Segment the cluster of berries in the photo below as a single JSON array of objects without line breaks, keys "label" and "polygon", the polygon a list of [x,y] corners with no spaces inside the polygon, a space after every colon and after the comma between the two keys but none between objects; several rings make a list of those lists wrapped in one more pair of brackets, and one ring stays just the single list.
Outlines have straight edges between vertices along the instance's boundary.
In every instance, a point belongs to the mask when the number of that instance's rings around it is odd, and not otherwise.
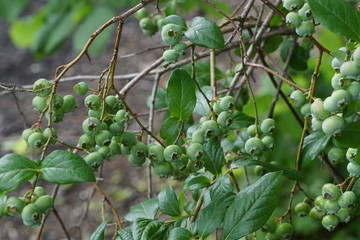
[{"label": "cluster of berries", "polygon": [[0,209],[0,218],[4,214],[11,216],[16,216],[21,215],[23,222],[26,226],[30,226],[34,227],[39,226],[41,222],[44,214],[46,214],[53,209],[53,200],[50,196],[46,194],[45,190],[39,186],[34,188],[33,194],[29,197],[30,191],[27,192],[24,197],[12,196],[6,199],[5,205],[4,209]]},{"label": "cluster of berries", "polygon": [[283,7],[290,11],[286,16],[285,20],[288,25],[295,28],[296,33],[300,36],[302,37],[306,37],[310,36],[314,33],[315,29],[314,23],[313,22],[313,18],[314,18],[311,10],[307,2],[303,0],[283,0]]},{"label": "cluster of berries", "polygon": [[275,218],[270,218],[266,224],[262,227],[262,231],[267,232],[266,237],[265,235],[265,240],[273,240],[290,239],[293,233],[293,228],[291,224],[286,222],[281,223]]}]

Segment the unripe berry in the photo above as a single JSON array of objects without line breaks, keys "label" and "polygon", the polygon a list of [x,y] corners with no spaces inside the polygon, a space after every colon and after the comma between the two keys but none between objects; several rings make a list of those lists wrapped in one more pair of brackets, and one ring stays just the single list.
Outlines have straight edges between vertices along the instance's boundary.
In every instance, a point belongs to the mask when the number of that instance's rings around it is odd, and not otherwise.
[{"label": "unripe berry", "polygon": [[356,65],[360,67],[360,47],[357,47],[353,53],[353,59]]},{"label": "unripe berry", "polygon": [[285,18],[286,23],[292,27],[299,27],[302,21],[302,20],[299,14],[295,12],[289,12],[286,16],[286,20]]},{"label": "unripe berry", "polygon": [[333,114],[340,112],[341,108],[338,105],[335,98],[334,98],[330,96],[328,97],[324,100],[324,109],[328,111]]},{"label": "unripe berry", "polygon": [[265,224],[262,228],[262,231],[270,233],[274,233],[277,227],[277,219],[275,218],[270,218]]},{"label": "unripe berry", "polygon": [[84,96],[89,91],[88,84],[85,82],[81,82],[77,83],[76,85],[74,85],[73,89],[75,92],[76,93],[81,96]]},{"label": "unripe berry", "polygon": [[350,221],[352,215],[351,210],[350,208],[340,208],[336,214],[336,215],[339,219],[340,222],[344,222],[346,223]]},{"label": "unripe berry", "polygon": [[267,169],[262,166],[258,165],[257,164],[254,168],[254,174],[258,176],[262,176],[268,172]]},{"label": "unripe berry", "polygon": [[326,199],[322,196],[317,196],[314,201],[315,208],[319,210],[324,210],[324,206]]},{"label": "unripe berry", "polygon": [[278,225],[276,229],[275,233],[281,237],[283,239],[287,239],[291,238],[293,232],[293,228],[291,224],[289,223],[282,223]]},{"label": "unripe berry", "polygon": [[226,128],[230,126],[233,122],[233,114],[231,112],[227,111],[224,111],[220,113],[217,118],[217,122],[222,128]]},{"label": "unripe berry", "polygon": [[340,68],[340,73],[344,75],[346,78],[350,79],[359,80],[360,78],[360,66],[359,66],[353,61],[347,61],[342,64]]},{"label": "unripe berry", "polygon": [[302,20],[307,21],[307,20],[311,20],[313,19],[313,15],[311,10],[308,4],[309,3],[305,3],[303,6],[298,12]]},{"label": "unripe berry", "polygon": [[296,32],[299,36],[304,37],[308,37],[312,35],[314,33],[315,29],[314,25],[312,21],[304,21],[306,22],[301,22],[300,26],[295,29]]},{"label": "unripe berry", "polygon": [[228,111],[232,111],[235,105],[234,98],[231,96],[226,96],[222,98],[221,97],[220,103],[220,107],[225,111],[230,110]]},{"label": "unripe berry", "polygon": [[121,143],[126,147],[130,147],[136,144],[137,140],[136,141],[136,136],[133,132],[129,132],[125,131],[124,134],[123,132],[120,138]]},{"label": "unripe berry", "polygon": [[82,124],[82,129],[85,134],[93,135],[97,133],[99,130],[101,124],[99,120],[93,117],[88,117],[90,118],[85,119]]},{"label": "unripe berry", "polygon": [[115,116],[115,120],[118,124],[123,125],[129,121],[129,114],[124,110],[121,110],[117,111],[117,112]]},{"label": "unripe berry", "polygon": [[42,214],[36,205],[32,203],[30,203],[24,207],[21,214],[23,221],[26,226],[32,226],[32,227],[40,225],[42,218]]},{"label": "unripe berry", "polygon": [[103,145],[105,146],[101,146],[97,148],[97,152],[101,154],[102,155],[104,160],[109,160],[112,155],[111,154],[110,147],[108,146]]},{"label": "unripe berry", "polygon": [[196,161],[202,158],[203,154],[203,148],[202,144],[198,143],[192,143],[188,148],[187,150],[187,154],[191,161]]},{"label": "unripe berry", "polygon": [[304,0],[283,0],[283,4],[284,8],[285,8],[290,11],[294,10],[299,9],[303,6],[304,2]]},{"label": "unripe berry", "polygon": [[104,158],[102,154],[98,152],[93,152],[89,154],[84,158],[84,159],[89,166],[93,168],[93,170],[97,170],[97,168],[101,165],[104,160]]},{"label": "unripe berry", "polygon": [[174,50],[177,51],[180,56],[183,55],[185,55],[187,51],[187,44],[183,43],[184,42],[180,42],[174,46]]},{"label": "unripe berry", "polygon": [[360,175],[360,165],[350,162],[347,166],[347,171],[348,171],[350,176],[359,177]]},{"label": "unripe berry", "polygon": [[343,89],[340,89],[335,91],[331,94],[331,98],[333,98],[335,102],[336,105],[340,108],[342,108],[348,104],[351,100],[351,96],[348,91],[347,91]]},{"label": "unripe berry", "polygon": [[310,205],[308,203],[302,202],[296,205],[294,209],[296,214],[301,217],[307,216],[310,213],[311,209]]},{"label": "unripe berry", "polygon": [[139,21],[139,25],[143,33],[150,36],[154,35],[158,29],[156,25],[152,22],[150,18],[146,17]]},{"label": "unripe berry", "polygon": [[164,155],[164,147],[163,147],[159,145],[153,145],[149,147],[148,148],[148,158],[152,161],[158,163],[163,162],[165,160]]},{"label": "unripe berry", "polygon": [[34,110],[35,110],[39,113],[41,113],[46,107],[47,106],[46,99],[38,96],[35,96],[32,101],[32,106],[33,104]]},{"label": "unripe berry", "polygon": [[264,149],[264,145],[260,138],[255,137],[251,137],[253,138],[248,139],[245,144],[245,151],[250,154],[255,155],[262,153],[263,149]]},{"label": "unripe berry", "polygon": [[166,178],[171,176],[173,171],[172,167],[170,163],[165,161],[160,163],[154,164],[153,168],[155,173],[156,174],[161,178]]},{"label": "unripe berry", "polygon": [[256,136],[257,128],[255,124],[250,125],[247,129],[246,128],[247,133],[250,137],[254,137]]},{"label": "unripe berry", "polygon": [[322,129],[324,133],[329,135],[336,136],[340,134],[345,126],[345,122],[344,119],[336,115],[329,117],[324,120],[322,125]]},{"label": "unripe berry", "polygon": [[315,118],[312,118],[311,121],[311,127],[313,131],[318,131],[322,129],[322,125],[323,121],[319,119]]},{"label": "unripe berry", "polygon": [[271,136],[266,136],[262,137],[261,141],[262,141],[265,147],[265,150],[272,151],[274,148],[274,143],[275,141],[273,137]]},{"label": "unripe berry", "polygon": [[142,157],[137,157],[131,154],[128,157],[128,161],[132,166],[136,167],[140,167],[145,163],[146,159],[147,158],[140,156]]},{"label": "unripe berry", "polygon": [[148,148],[147,148],[146,144],[145,144],[141,142],[137,142],[136,144],[131,147],[131,154],[135,156],[136,157],[146,157],[147,155]]},{"label": "unripe berry", "polygon": [[63,97],[64,101],[63,107],[64,113],[67,113],[74,112],[77,107],[76,100],[74,96],[72,95],[66,95]]},{"label": "unripe berry", "polygon": [[331,80],[331,84],[334,89],[337,90],[344,88],[347,84],[348,83],[345,77],[345,76],[340,73],[335,73]]},{"label": "unripe berry", "polygon": [[109,146],[110,151],[110,155],[113,156],[121,154],[121,149],[120,144],[114,141],[112,141]]},{"label": "unripe berry", "polygon": [[333,231],[335,229],[339,222],[339,218],[335,215],[327,215],[323,217],[322,222],[323,227],[329,231]]},{"label": "unripe berry", "polygon": [[138,20],[140,20],[148,16],[148,12],[146,8],[142,8],[138,10],[134,15]]},{"label": "unripe berry", "polygon": [[98,108],[100,109],[94,110],[89,109],[88,111],[88,115],[89,117],[93,117],[99,119],[101,118],[102,114],[102,108]]},{"label": "unripe berry", "polygon": [[204,133],[204,137],[209,138],[217,137],[219,135],[220,131],[218,123],[214,120],[207,120],[201,125],[201,129]]},{"label": "unripe berry", "polygon": [[269,133],[270,133],[270,134],[274,132],[276,127],[275,122],[272,118],[268,118],[266,119],[265,119],[261,122],[260,127],[261,131],[266,134]]},{"label": "unripe berry", "polygon": [[92,110],[96,110],[100,108],[101,106],[101,100],[99,96],[94,94],[90,94],[92,95],[89,95],[85,98],[84,103],[87,108]]},{"label": "unripe berry", "polygon": [[347,160],[353,163],[358,163],[356,162],[355,161],[357,153],[357,149],[353,148],[348,148],[347,153],[346,151],[346,156]]},{"label": "unripe berry", "polygon": [[[50,135],[54,138],[58,138],[58,136],[55,128],[46,128],[45,130],[44,128],[43,134],[42,132],[44,138],[44,142],[46,142],[50,137]],[[54,144],[57,142],[55,141],[57,140],[53,139],[50,142],[50,144]]]},{"label": "unripe berry", "polygon": [[26,128],[28,129],[23,130],[22,134],[22,138],[27,142],[28,142],[28,139],[31,134],[34,133],[34,130],[30,128]]},{"label": "unripe berry", "polygon": [[180,26],[171,23],[166,25],[162,28],[161,35],[162,39],[166,44],[173,45],[179,43],[182,37],[182,30]]},{"label": "unripe berry", "polygon": [[327,183],[323,185],[322,190],[322,194],[325,199],[330,200],[339,200],[337,199],[341,196],[341,192],[339,188],[335,185],[330,183]]},{"label": "unripe berry", "polygon": [[105,98],[106,108],[110,113],[115,113],[119,110],[123,108],[123,104],[122,103],[119,99],[112,95],[110,95]]},{"label": "unripe berry", "polygon": [[80,136],[79,141],[80,146],[85,149],[90,149],[94,147],[95,147],[95,141],[94,137],[87,134],[84,134]]},{"label": "unripe berry", "polygon": [[180,159],[182,154],[182,150],[180,146],[176,145],[168,145],[164,150],[164,158],[168,161],[176,161]]},{"label": "unripe berry", "polygon": [[49,96],[52,90],[50,87],[51,87],[51,83],[47,80],[43,78],[36,80],[33,86],[33,88],[35,95],[45,98],[45,97]]},{"label": "unripe berry", "polygon": [[194,143],[200,143],[200,144],[204,143],[204,136],[205,132],[203,130],[199,129],[197,130],[195,130],[192,135],[192,139],[191,142]]},{"label": "unripe berry", "polygon": [[35,132],[31,134],[28,139],[28,143],[30,147],[35,148],[39,148],[44,145],[45,141],[45,139],[42,134],[43,133],[37,132]]},{"label": "unripe berry", "polygon": [[5,209],[4,210],[6,214],[12,216],[16,216],[20,214],[25,206],[25,202],[21,199],[20,198],[15,196],[10,196],[6,201],[5,205]]},{"label": "unripe berry", "polygon": [[311,112],[311,104],[309,103],[307,103],[303,105],[300,110],[301,114],[305,117],[306,117],[310,116]]},{"label": "unripe berry", "polygon": [[53,204],[53,200],[49,195],[45,195],[40,197],[34,202],[34,203],[38,208],[41,213],[45,213],[45,214],[49,212],[53,207],[54,203]]},{"label": "unripe berry", "polygon": [[167,49],[169,50],[164,51],[162,56],[164,60],[165,61],[169,63],[172,63],[176,62],[179,56],[179,54],[176,50],[172,49]]},{"label": "unripe berry", "polygon": [[346,191],[339,197],[338,202],[339,206],[342,208],[348,208],[352,206],[355,202],[356,200],[356,196],[354,192],[350,191]]},{"label": "unripe berry", "polygon": [[116,122],[112,123],[109,127],[109,131],[115,136],[119,136],[124,132],[125,126],[123,125],[121,125]]},{"label": "unripe berry", "polygon": [[324,213],[320,210],[314,207],[310,210],[309,216],[314,220],[320,220],[322,218],[323,214]]},{"label": "unripe berry", "polygon": [[330,162],[334,165],[335,165],[341,162],[346,159],[346,154],[344,150],[340,148],[334,147],[330,149],[327,155]]},{"label": "unripe berry", "polygon": [[34,195],[38,198],[42,196],[46,195],[45,189],[43,187],[39,186],[35,187],[34,191]]},{"label": "unripe berry", "polygon": [[110,144],[111,142],[111,140],[113,136],[109,131],[105,130],[102,130],[98,132],[95,137],[95,141],[97,145],[102,146],[106,145],[106,146]]},{"label": "unripe berry", "polygon": [[317,118],[321,120],[323,120],[329,117],[330,116],[330,112],[325,109],[323,101],[319,98],[318,98],[311,104],[310,108],[312,116]]},{"label": "unripe berry", "polygon": [[340,206],[339,206],[337,201],[335,200],[326,200],[324,204],[324,207],[327,212],[327,213],[331,214],[335,214],[340,208]]},{"label": "unripe berry", "polygon": [[[52,122],[54,123],[58,123],[62,121],[63,121],[64,113],[63,109],[61,108],[59,109],[53,109],[52,114]],[[48,110],[46,113],[46,117],[49,122],[50,120],[50,116]]]},{"label": "unripe berry", "polygon": [[306,100],[306,98],[304,94],[304,93],[299,90],[295,90],[291,93],[290,97],[291,101],[295,107],[299,107],[303,106]]},{"label": "unripe berry", "polygon": [[333,58],[332,62],[331,63],[332,69],[336,71],[336,72],[340,71],[341,63],[337,58]]}]

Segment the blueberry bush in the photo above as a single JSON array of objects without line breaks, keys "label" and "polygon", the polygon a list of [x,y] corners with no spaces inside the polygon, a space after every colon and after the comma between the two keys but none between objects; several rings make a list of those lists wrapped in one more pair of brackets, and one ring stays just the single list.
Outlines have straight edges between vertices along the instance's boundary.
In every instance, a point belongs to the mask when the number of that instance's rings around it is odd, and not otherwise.
[{"label": "blueberry bush", "polygon": [[[124,1],[83,1],[63,1],[49,1],[45,7],[25,19],[16,18],[28,1],[15,1],[12,7],[0,0],[0,16],[11,22],[10,37],[17,46],[30,49],[35,57],[42,58],[54,54],[63,42],[71,36],[73,49],[79,53],[73,60],[57,68],[53,81],[42,78],[35,81],[30,89],[22,86],[0,86],[6,91],[21,91],[33,95],[33,101],[27,106],[38,113],[38,121],[22,132],[21,137],[31,149],[38,149],[37,154],[31,156],[12,153],[0,157],[0,216],[21,217],[24,225],[37,229],[37,239],[41,238],[48,214],[55,214],[67,238],[72,239],[56,209],[56,192],[48,194],[41,185],[41,180],[51,183],[56,190],[63,185],[82,183],[92,184],[108,206],[112,216],[104,220],[93,232],[89,239],[105,239],[105,231],[118,240],[170,239],[175,240],[204,239],[309,239],[326,235],[333,239],[341,233],[359,239],[360,233],[354,226],[360,213],[360,155],[356,154],[360,146],[360,13],[355,3],[342,0],[257,0],[239,1],[233,10],[225,1],[158,0]],[[148,169],[148,175],[175,179],[177,184],[167,186],[157,193],[152,188],[152,177],[148,178],[148,199],[132,205],[127,214],[120,214],[102,187],[99,172],[110,161],[117,161],[119,155],[124,155],[132,167]],[[116,83],[116,70],[126,58],[119,57],[123,29],[130,19],[136,19],[143,38],[162,40],[162,45],[153,47],[162,50],[157,59],[129,78],[127,83],[120,88]],[[93,90],[86,80],[74,80],[73,87],[66,96],[58,91],[68,70],[73,69],[81,59],[99,56],[108,41],[113,41],[113,53],[106,69],[99,73],[97,87]],[[139,81],[150,76],[154,77],[152,93],[146,103],[149,109],[148,121],[144,122],[137,111],[127,103],[127,94]],[[62,131],[58,124],[78,114],[77,106],[81,104],[87,108],[87,114],[80,115],[82,133],[74,143],[63,140],[56,133]],[[26,182],[32,186],[21,196],[12,193]],[[154,116],[162,116],[159,129],[154,127]],[[137,124],[137,130],[127,129],[131,121]],[[125,9],[120,15],[113,10],[115,6]],[[158,83],[164,75],[167,79],[164,87]],[[138,56],[153,49],[133,53]]]}]

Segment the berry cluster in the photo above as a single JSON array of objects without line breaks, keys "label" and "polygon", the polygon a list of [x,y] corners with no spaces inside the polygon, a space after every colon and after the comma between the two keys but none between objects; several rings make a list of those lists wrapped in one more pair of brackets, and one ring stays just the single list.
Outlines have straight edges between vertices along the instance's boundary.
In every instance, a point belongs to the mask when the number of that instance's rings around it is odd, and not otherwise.
[{"label": "berry cluster", "polygon": [[163,22],[163,18],[161,15],[157,15],[152,18],[150,17],[148,11],[147,12],[146,8],[141,8],[135,13],[135,17],[139,20],[139,25],[142,31],[145,35],[151,36],[155,34],[161,26],[162,20]]},{"label": "berry cluster", "polygon": [[293,228],[291,224],[286,222],[282,223],[279,222],[278,219],[274,218],[270,218],[266,224],[262,227],[262,230],[267,233],[265,237],[265,240],[273,240],[290,239],[293,233]]},{"label": "berry cluster", "polygon": [[314,23],[313,22],[313,18],[314,18],[311,10],[307,2],[303,0],[283,0],[283,7],[290,11],[286,16],[285,20],[288,25],[295,28],[296,33],[300,36],[302,37],[306,37],[310,36],[314,33],[315,29]]},{"label": "berry cluster", "polygon": [[34,227],[39,226],[41,222],[44,214],[47,214],[53,207],[53,200],[50,196],[46,194],[45,190],[40,186],[34,188],[32,195],[30,195],[31,191],[27,192],[24,197],[11,196],[6,200],[4,209],[0,209],[0,218],[4,214],[11,216],[16,216],[21,215],[23,222],[26,226],[30,226]]}]

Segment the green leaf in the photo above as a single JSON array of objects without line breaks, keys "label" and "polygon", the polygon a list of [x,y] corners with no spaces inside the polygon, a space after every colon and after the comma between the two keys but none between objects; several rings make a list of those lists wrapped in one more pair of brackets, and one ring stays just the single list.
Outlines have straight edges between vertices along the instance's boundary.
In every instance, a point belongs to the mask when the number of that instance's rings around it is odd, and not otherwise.
[{"label": "green leaf", "polygon": [[198,234],[200,238],[200,239],[204,239],[212,233],[219,227],[223,220],[226,212],[228,208],[234,199],[235,197],[235,193],[227,193],[223,198],[213,201],[203,209],[202,209],[196,222],[197,226]]},{"label": "green leaf", "polygon": [[196,103],[195,85],[189,74],[183,69],[175,69],[170,76],[168,83],[167,90],[166,89],[169,111],[172,116],[187,122],[195,107]]},{"label": "green leaf", "polygon": [[303,178],[301,173],[297,171],[281,165],[273,164],[263,161],[250,159],[247,157],[240,157],[231,164],[232,169],[233,168],[237,168],[241,166],[254,166],[258,165],[262,166],[267,170],[270,172],[283,171],[283,175],[288,178],[291,179],[296,180],[300,180]]},{"label": "green leaf", "polygon": [[118,234],[116,238],[116,240],[132,240],[134,239],[132,235],[132,229],[131,227],[127,227],[124,229],[122,229],[117,232]]},{"label": "green leaf", "polygon": [[230,180],[227,175],[223,175],[217,179],[216,180],[214,184],[208,188],[209,193],[212,201],[215,201],[219,199],[223,199],[225,195],[229,193],[229,192],[233,192],[233,186]]},{"label": "green leaf", "polygon": [[179,206],[179,201],[172,187],[170,186],[168,186],[168,187],[160,192],[157,197],[160,210],[164,213],[170,216],[180,216],[181,214],[181,212]]},{"label": "green leaf", "polygon": [[35,176],[39,171],[39,166],[34,162],[23,156],[16,154],[8,154],[0,158],[0,192],[5,191],[9,192],[13,191],[24,181],[29,180]]},{"label": "green leaf", "polygon": [[204,157],[203,155],[205,169],[215,175],[217,175],[221,174],[222,166],[223,168],[224,158],[224,154],[223,150],[221,146],[218,142],[217,139],[210,139],[210,140],[203,144],[204,152]]},{"label": "green leaf", "polygon": [[201,189],[206,187],[210,185],[210,181],[207,177],[203,176],[196,176],[192,178],[191,179],[187,184],[187,189],[191,191]]},{"label": "green leaf", "polygon": [[[210,108],[207,102],[207,101],[203,95],[198,89],[196,92],[196,96],[197,100],[196,101],[196,105],[194,111],[194,113],[196,113],[202,116],[206,116],[209,114],[210,110]],[[212,89],[210,86],[205,86],[201,88],[203,89],[202,90],[206,96],[209,100],[213,98],[213,94]]]},{"label": "green leaf", "polygon": [[342,134],[334,139],[338,145],[339,145],[344,148],[360,148],[360,121],[357,121],[357,122],[349,124],[346,128],[346,129],[341,133]]},{"label": "green leaf", "polygon": [[268,220],[277,206],[279,199],[279,193],[282,177],[282,172],[274,172],[272,173],[268,173],[261,177],[258,181],[239,192],[226,212],[223,223],[223,240],[232,240],[239,239],[261,228]]},{"label": "green leaf", "polygon": [[67,151],[61,150],[55,150],[46,157],[41,164],[41,177],[45,180],[52,183],[59,184],[68,184],[82,182],[95,182],[96,180],[92,168],[87,164],[83,158],[76,154]]},{"label": "green leaf", "polygon": [[132,235],[134,240],[141,240],[141,237],[144,231],[144,230],[148,224],[149,224],[154,220],[149,219],[139,218],[134,221],[134,222],[131,229],[132,229]]},{"label": "green leaf", "polygon": [[178,119],[173,117],[168,117],[162,124],[160,130],[160,136],[168,142],[174,142],[177,136],[178,136],[179,130],[181,126],[182,122]]},{"label": "green leaf", "polygon": [[268,39],[267,39],[266,43],[265,50],[267,53],[271,53],[277,50],[283,41],[283,37],[281,36],[276,36],[272,37]]},{"label": "green leaf", "polygon": [[131,207],[129,212],[124,216],[125,220],[130,221],[128,222],[133,222],[135,219],[140,218],[154,219],[158,209],[158,202],[157,198],[151,198]]},{"label": "green leaf", "polygon": [[302,158],[302,166],[306,166],[313,160],[324,150],[328,143],[331,137],[330,135],[326,135],[325,133],[321,132],[315,132],[305,137],[303,145]]},{"label": "green leaf", "polygon": [[163,222],[155,221],[151,221],[144,229],[141,238],[141,240],[148,240],[153,239],[154,235],[158,232],[163,224]]},{"label": "green leaf", "polygon": [[35,14],[24,19],[17,20],[13,22],[9,31],[9,34],[13,43],[19,48],[25,48],[30,47],[33,43],[35,39],[36,34],[43,25],[45,21],[45,16],[44,11],[39,11],[39,12]]},{"label": "green leaf", "polygon": [[[295,43],[293,53],[290,60],[290,66],[294,69],[299,71],[303,71],[307,69],[307,61],[310,55],[309,56],[309,51],[308,51],[302,47],[297,43]],[[294,39],[290,38],[288,38],[281,44],[280,51],[280,57],[285,63],[290,53],[291,49],[293,45]]]},{"label": "green leaf", "polygon": [[7,199],[7,195],[5,193],[1,193],[0,196],[0,218],[3,216],[5,208],[6,201]]},{"label": "green leaf", "polygon": [[[72,43],[73,49],[76,51],[81,51],[85,44],[94,32],[106,22],[118,14],[111,8],[107,6],[97,6],[93,8],[93,9],[85,19],[79,26],[74,35]],[[92,43],[88,51],[91,54],[95,56],[99,56],[112,36],[114,27],[112,26],[107,28],[99,35],[96,38]]]},{"label": "green leaf", "polygon": [[[167,103],[166,96],[166,91],[164,89],[160,88],[159,87],[156,91],[154,107],[154,111],[155,110],[167,107],[166,101]],[[149,96],[146,103],[148,108],[150,108],[151,102],[151,96]]]},{"label": "green leaf", "polygon": [[[195,78],[198,83],[200,86],[201,87],[206,86],[210,86],[210,62],[208,61],[204,61],[200,62],[195,62]],[[215,68],[215,75],[216,81],[222,79],[223,77],[223,73],[217,68]],[[191,64],[189,64],[184,66],[181,68],[188,72],[188,73],[191,77],[192,72],[192,68]],[[212,97],[211,95],[210,100]]]},{"label": "green leaf", "polygon": [[14,21],[25,7],[26,7],[29,2],[29,0],[12,0],[10,3],[9,0],[0,0],[0,17],[9,22]]},{"label": "green leaf", "polygon": [[352,189],[352,190],[355,194],[356,195],[355,208],[356,209],[355,212],[355,216],[356,216],[360,215],[360,179],[358,179],[354,185]]},{"label": "green leaf", "polygon": [[230,127],[232,130],[244,128],[249,126],[253,124],[254,124],[255,120],[254,118],[247,115],[242,112],[238,111],[233,114],[233,122]]},{"label": "green leaf", "polygon": [[359,28],[360,24],[360,12],[357,11],[356,8],[352,7],[351,4],[343,0],[308,0],[308,3],[314,15],[316,20],[320,22],[326,28],[335,33],[346,37],[359,42],[360,40],[360,32]]},{"label": "green leaf", "polygon": [[92,234],[90,238],[88,239],[91,240],[104,240],[105,236],[105,230],[107,223],[108,222],[102,222],[96,229]]},{"label": "green leaf", "polygon": [[184,228],[180,227],[174,227],[170,232],[168,238],[168,240],[190,240],[192,239],[192,235],[190,231]]},{"label": "green leaf", "polygon": [[193,43],[200,46],[211,49],[220,49],[224,48],[224,40],[223,35],[220,30],[216,23],[210,20],[203,17],[195,17],[192,21],[190,26],[188,30],[185,32],[185,37]]}]

